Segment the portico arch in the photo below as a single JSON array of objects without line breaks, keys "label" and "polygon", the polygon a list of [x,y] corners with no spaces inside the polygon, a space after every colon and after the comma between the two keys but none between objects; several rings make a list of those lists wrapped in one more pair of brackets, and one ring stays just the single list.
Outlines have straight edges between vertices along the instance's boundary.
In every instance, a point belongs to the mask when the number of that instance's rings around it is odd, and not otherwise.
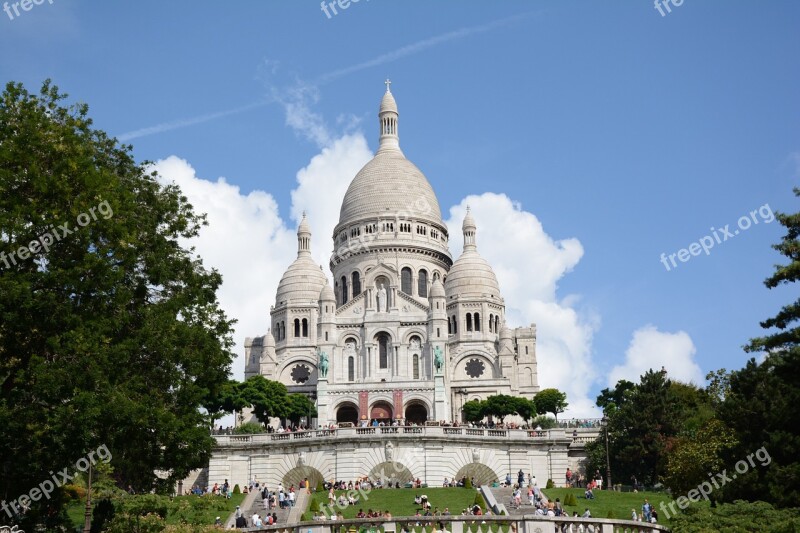
[{"label": "portico arch", "polygon": [[309,486],[313,488],[318,486],[322,482],[324,481],[324,477],[320,471],[313,467],[303,465],[305,466],[298,466],[286,472],[282,479],[283,486],[288,490],[292,485],[297,488],[304,479],[308,479]]},{"label": "portico arch", "polygon": [[391,423],[393,418],[393,407],[388,401],[376,401],[370,409],[370,419],[376,419],[380,422],[381,421]]},{"label": "portico arch", "polygon": [[369,478],[374,481],[380,480],[384,486],[389,483],[392,487],[398,482],[402,488],[406,483],[413,481],[414,477],[411,471],[404,464],[394,461],[387,461],[374,466],[369,474]]},{"label": "portico arch", "polygon": [[475,486],[485,485],[494,482],[499,481],[500,476],[489,467],[487,465],[480,463],[472,463],[462,466],[456,475],[456,481],[461,480],[463,477],[472,478]]},{"label": "portico arch", "polygon": [[344,422],[351,423],[357,426],[359,419],[359,410],[357,405],[352,402],[346,401],[339,404],[336,409],[336,424]]},{"label": "portico arch", "polygon": [[407,402],[405,409],[405,418],[407,424],[411,424],[424,425],[428,418],[428,408],[424,403],[418,400]]}]

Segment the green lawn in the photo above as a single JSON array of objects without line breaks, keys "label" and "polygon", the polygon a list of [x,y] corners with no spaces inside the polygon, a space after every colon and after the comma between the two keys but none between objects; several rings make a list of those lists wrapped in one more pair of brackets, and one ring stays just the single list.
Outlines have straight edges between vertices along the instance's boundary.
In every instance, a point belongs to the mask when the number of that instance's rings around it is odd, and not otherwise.
[{"label": "green lawn", "polygon": [[[473,504],[477,493],[477,489],[455,488],[421,488],[419,489],[375,489],[362,495],[358,495],[359,501],[358,505],[345,507],[341,510],[344,518],[354,518],[361,508],[366,513],[369,509],[378,510],[382,513],[387,510],[395,517],[404,516],[414,516],[422,508],[414,503],[415,496],[425,494],[432,506],[442,512],[448,507],[452,515],[460,515],[462,510]],[[311,515],[316,507],[316,502],[321,502],[324,506],[328,505],[327,492],[313,494],[308,512]],[[336,491],[337,499],[341,493],[346,495],[348,491]]]},{"label": "green lawn", "polygon": [[[224,521],[247,496],[243,494],[234,494],[230,500],[217,496],[178,496],[169,501],[166,521],[169,525],[184,522],[197,525],[205,524],[212,525],[216,517],[220,516]],[[84,522],[85,502],[73,502],[67,506],[67,513],[72,524],[78,529],[82,529]],[[136,498],[136,496],[126,496],[126,498]]]},{"label": "green lawn", "polygon": [[[595,497],[592,501],[584,499],[584,489],[552,488],[543,491],[549,499],[554,500],[558,497],[562,503],[569,492],[573,492],[578,502],[578,507],[564,506],[570,515],[576,510],[580,516],[588,506],[593,517],[604,518],[608,516],[609,511],[613,511],[615,519],[630,519],[632,509],[636,509],[637,513],[641,514],[642,506],[646,497],[658,512],[659,516],[659,524],[670,526],[670,521],[662,512],[659,506],[660,502],[664,501],[665,507],[673,500],[668,493],[644,492],[632,493],[634,492],[594,491]],[[704,503],[694,503],[691,505],[708,505]]]}]

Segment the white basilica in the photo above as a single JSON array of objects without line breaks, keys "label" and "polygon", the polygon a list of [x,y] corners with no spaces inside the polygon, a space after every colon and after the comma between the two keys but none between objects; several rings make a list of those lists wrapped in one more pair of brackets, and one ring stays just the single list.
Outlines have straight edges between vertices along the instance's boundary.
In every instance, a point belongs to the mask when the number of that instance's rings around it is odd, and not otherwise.
[{"label": "white basilica", "polygon": [[245,339],[246,378],[258,374],[285,384],[290,392],[304,392],[317,401],[318,425],[369,420],[421,424],[427,421],[462,421],[462,404],[499,393],[532,398],[538,390],[535,326],[511,329],[505,325],[505,308],[498,281],[490,265],[478,253],[477,226],[469,210],[463,222],[464,251],[454,263],[448,247],[448,234],[434,190],[422,172],[404,155],[399,146],[397,105],[388,85],[379,109],[380,138],[377,153],[354,177],[342,201],[339,221],[333,232],[334,252],[329,263],[334,282],[332,287],[320,266],[315,264],[310,253],[311,234],[305,215],[298,228],[298,255],[280,281],[270,314],[271,328],[265,336]]}]

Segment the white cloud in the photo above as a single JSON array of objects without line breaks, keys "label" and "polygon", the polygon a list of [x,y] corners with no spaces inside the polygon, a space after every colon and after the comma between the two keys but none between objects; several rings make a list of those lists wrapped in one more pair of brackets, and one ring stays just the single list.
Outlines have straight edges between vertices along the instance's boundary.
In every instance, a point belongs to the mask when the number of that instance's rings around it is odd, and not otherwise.
[{"label": "white cloud", "polygon": [[659,331],[655,326],[647,325],[635,331],[626,353],[625,363],[614,367],[608,375],[608,386],[613,387],[621,378],[638,384],[640,376],[651,369],[658,370],[664,367],[668,372],[670,378],[685,382],[692,382],[701,386],[705,381],[703,372],[694,359],[696,349],[689,335],[683,331],[672,333]]},{"label": "white cloud", "polygon": [[596,377],[591,359],[592,338],[599,325],[598,317],[582,315],[572,307],[579,300],[573,296],[557,301],[556,294],[558,280],[573,269],[583,255],[583,247],[577,239],[555,240],[546,233],[537,217],[503,194],[485,193],[469,196],[450,209],[449,227],[451,248],[454,258],[458,257],[463,246],[462,223],[468,204],[476,221],[478,251],[493,267],[506,303],[506,319],[510,327],[524,326],[534,322],[537,326],[537,351],[539,382],[543,388],[555,387],[567,393],[570,405],[567,415],[579,417],[595,415],[597,410],[589,396],[589,390]]}]

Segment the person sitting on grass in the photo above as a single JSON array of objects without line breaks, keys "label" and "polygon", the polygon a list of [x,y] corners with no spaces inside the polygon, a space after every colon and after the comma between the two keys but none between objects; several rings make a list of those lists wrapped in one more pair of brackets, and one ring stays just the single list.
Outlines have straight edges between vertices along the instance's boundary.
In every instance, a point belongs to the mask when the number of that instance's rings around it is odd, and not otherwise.
[{"label": "person sitting on grass", "polygon": [[585,491],[584,496],[587,500],[593,500],[594,498],[593,489],[590,487]]},{"label": "person sitting on grass", "polygon": [[415,495],[414,501],[415,505],[420,505],[422,502],[422,500],[420,496],[419,495]]}]

